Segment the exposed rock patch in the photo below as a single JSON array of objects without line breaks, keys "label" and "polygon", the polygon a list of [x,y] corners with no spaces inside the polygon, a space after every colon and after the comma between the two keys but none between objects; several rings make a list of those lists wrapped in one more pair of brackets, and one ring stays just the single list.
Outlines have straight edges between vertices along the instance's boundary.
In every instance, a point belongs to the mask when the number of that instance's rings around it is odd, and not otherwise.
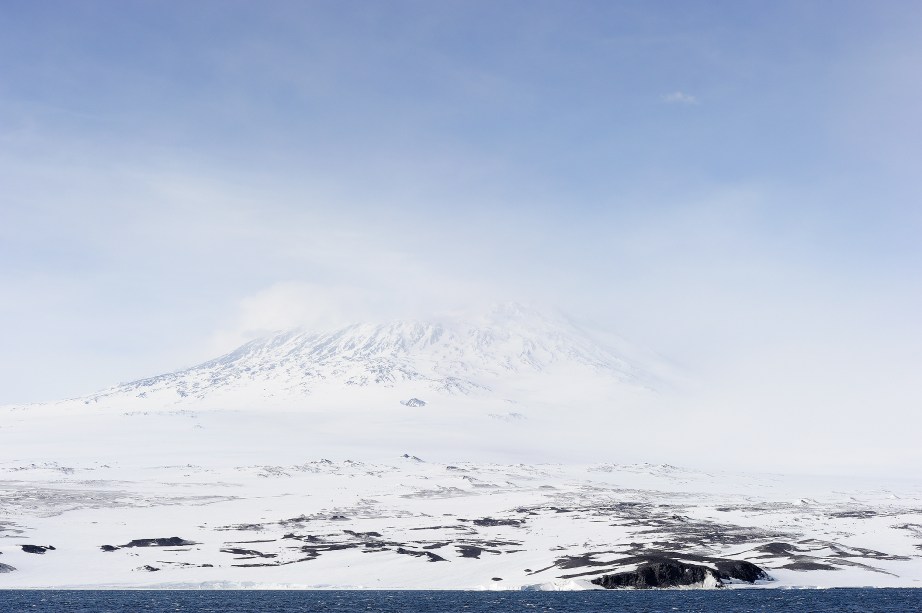
[{"label": "exposed rock patch", "polygon": [[461,545],[456,547],[461,557],[468,558],[479,559],[480,556],[483,550],[479,547],[467,545]]},{"label": "exposed rock patch", "polygon": [[237,559],[250,559],[258,557],[261,558],[273,558],[277,557],[277,554],[270,554],[251,549],[233,548],[222,548],[220,552],[241,556]]},{"label": "exposed rock patch", "polygon": [[406,549],[402,547],[397,547],[396,553],[404,555],[409,555],[417,557],[427,556],[429,562],[434,562],[447,561],[446,559],[430,551],[415,551]]},{"label": "exposed rock patch", "polygon": [[734,580],[752,583],[759,581],[770,580],[771,578],[764,570],[752,563],[741,560],[732,560],[729,559],[717,561],[715,564],[719,578],[724,581],[729,580]]},{"label": "exposed rock patch", "polygon": [[119,546],[122,548],[145,547],[170,547],[196,545],[196,542],[190,541],[174,536],[175,537],[142,539],[135,539],[124,545]]},{"label": "exposed rock patch", "polygon": [[37,554],[43,554],[47,551],[56,549],[52,546],[43,546],[27,544],[21,546],[22,551],[26,553]]},{"label": "exposed rock patch", "polygon": [[508,526],[512,526],[517,527],[524,523],[524,520],[512,519],[481,518],[473,520],[472,524],[483,527]]},{"label": "exposed rock patch", "polygon": [[376,538],[383,537],[379,532],[372,531],[366,532],[358,532],[350,530],[342,530],[345,534],[365,539]]},{"label": "exposed rock patch", "polygon": [[809,561],[797,561],[781,566],[781,568],[790,570],[803,571],[830,570],[839,570],[837,567],[832,565]]}]

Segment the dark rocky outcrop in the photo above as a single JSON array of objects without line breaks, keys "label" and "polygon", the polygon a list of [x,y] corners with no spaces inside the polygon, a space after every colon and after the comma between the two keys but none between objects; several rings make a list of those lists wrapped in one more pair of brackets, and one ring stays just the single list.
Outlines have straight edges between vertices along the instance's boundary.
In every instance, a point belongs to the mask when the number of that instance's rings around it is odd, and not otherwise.
[{"label": "dark rocky outcrop", "polygon": [[480,556],[483,550],[479,547],[468,545],[461,545],[455,546],[462,558],[470,558],[479,559]]},{"label": "dark rocky outcrop", "polygon": [[103,545],[99,548],[104,552],[109,552],[118,550],[120,548],[110,545]]},{"label": "dark rocky outcrop", "polygon": [[428,562],[436,562],[447,561],[446,559],[430,551],[415,551],[406,549],[402,547],[398,547],[395,551],[399,554],[404,555],[409,555],[417,557],[428,557]]},{"label": "dark rocky outcrop", "polygon": [[643,563],[636,570],[606,575],[593,579],[592,583],[608,589],[621,588],[636,588],[640,589],[688,586],[702,584],[710,577],[718,586],[721,582],[713,570],[704,566],[687,564],[670,560]]},{"label": "dark rocky outcrop", "polygon": [[849,511],[831,513],[829,517],[838,518],[859,518],[864,519],[876,517],[878,513],[872,510],[853,510]]},{"label": "dark rocky outcrop", "polygon": [[145,565],[135,569],[135,570],[151,572],[156,572],[161,570],[160,568],[154,567],[150,565]]},{"label": "dark rocky outcrop", "polygon": [[401,401],[400,403],[405,406],[410,407],[421,407],[426,406],[427,403],[423,400],[414,397],[409,399],[405,401]]},{"label": "dark rocky outcrop", "polygon": [[20,546],[23,552],[34,554],[43,554],[47,551],[56,549],[52,546],[43,546],[26,544]]},{"label": "dark rocky outcrop", "polygon": [[12,566],[2,563],[0,563],[0,574],[12,572],[16,570],[16,568]]},{"label": "dark rocky outcrop", "polygon": [[483,527],[508,526],[513,526],[517,527],[524,523],[524,520],[514,519],[504,519],[482,518],[473,520],[472,524]]},{"label": "dark rocky outcrop", "polygon": [[780,568],[799,571],[825,571],[829,570],[834,571],[839,570],[836,566],[812,561],[803,561],[799,560],[782,566]]},{"label": "dark rocky outcrop", "polygon": [[377,538],[381,538],[382,534],[378,532],[373,531],[365,532],[358,532],[350,530],[343,530],[343,533],[360,538],[367,539]]},{"label": "dark rocky outcrop", "polygon": [[789,543],[779,542],[771,542],[755,548],[756,551],[766,554],[769,556],[790,556],[801,550],[794,545]]},{"label": "dark rocky outcrop", "polygon": [[138,539],[132,540],[127,544],[120,546],[121,548],[144,547],[162,547],[185,546],[196,545],[196,542],[186,540],[176,536],[172,537],[160,538]]},{"label": "dark rocky outcrop", "polygon": [[228,553],[249,558],[261,557],[262,558],[273,558],[277,557],[277,554],[265,553],[255,550],[238,548],[222,548],[220,551],[224,553]]},{"label": "dark rocky outcrop", "polygon": [[749,562],[738,560],[711,558],[707,560],[715,566],[716,570],[708,566],[687,563],[665,558],[652,558],[640,564],[635,570],[605,575],[590,581],[594,584],[599,585],[607,589],[622,588],[635,588],[639,589],[676,587],[702,585],[707,582],[721,588],[728,582],[752,582],[772,579],[764,570]]},{"label": "dark rocky outcrop", "polygon": [[765,571],[754,564],[741,560],[730,560],[728,559],[715,562],[718,578],[725,581],[730,580],[735,580],[750,583],[762,580],[770,580],[770,576]]}]

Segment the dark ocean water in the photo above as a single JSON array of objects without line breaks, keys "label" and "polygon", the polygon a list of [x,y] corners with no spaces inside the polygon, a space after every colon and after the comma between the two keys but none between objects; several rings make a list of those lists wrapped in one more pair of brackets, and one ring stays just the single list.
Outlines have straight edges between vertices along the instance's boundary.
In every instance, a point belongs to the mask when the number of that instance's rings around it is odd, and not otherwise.
[{"label": "dark ocean water", "polygon": [[808,612],[815,613],[922,613],[922,589],[830,589],[823,590],[630,591],[542,592],[381,591],[20,591],[16,590],[0,591],[0,611],[25,612],[105,613],[110,612],[202,612],[231,613],[314,612],[321,613],[362,611],[439,613],[456,611],[470,613],[499,613],[517,611],[567,613],[621,612],[628,613],[677,612],[692,613]]}]

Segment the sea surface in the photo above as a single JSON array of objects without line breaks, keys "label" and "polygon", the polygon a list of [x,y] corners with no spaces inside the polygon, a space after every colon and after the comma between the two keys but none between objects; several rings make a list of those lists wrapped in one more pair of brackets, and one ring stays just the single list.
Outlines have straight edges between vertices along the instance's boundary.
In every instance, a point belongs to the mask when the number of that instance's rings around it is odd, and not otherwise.
[{"label": "sea surface", "polygon": [[808,612],[813,613],[922,613],[922,589],[863,589],[775,590],[691,590],[540,592],[402,591],[94,591],[0,590],[0,611],[90,613],[125,612],[200,612],[233,613],[312,612],[323,613],[356,611],[442,613],[455,611],[468,613],[541,612],[566,613],[622,612],[627,613],[679,612],[690,613]]}]

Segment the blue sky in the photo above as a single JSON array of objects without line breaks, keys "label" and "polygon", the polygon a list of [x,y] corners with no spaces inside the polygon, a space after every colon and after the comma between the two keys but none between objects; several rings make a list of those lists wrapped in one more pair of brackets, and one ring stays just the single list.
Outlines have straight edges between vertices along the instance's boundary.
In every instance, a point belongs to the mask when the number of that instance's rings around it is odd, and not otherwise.
[{"label": "blue sky", "polygon": [[916,2],[733,2],[5,2],[0,9],[0,382],[0,403],[54,399],[194,363],[261,331],[294,324],[327,325],[351,319],[414,315],[479,301],[518,299],[554,304],[667,354],[702,378],[729,410],[756,395],[766,408],[812,406],[823,419],[837,408],[858,415],[883,394],[900,419],[919,412],[920,323],[922,107],[922,5]]}]

